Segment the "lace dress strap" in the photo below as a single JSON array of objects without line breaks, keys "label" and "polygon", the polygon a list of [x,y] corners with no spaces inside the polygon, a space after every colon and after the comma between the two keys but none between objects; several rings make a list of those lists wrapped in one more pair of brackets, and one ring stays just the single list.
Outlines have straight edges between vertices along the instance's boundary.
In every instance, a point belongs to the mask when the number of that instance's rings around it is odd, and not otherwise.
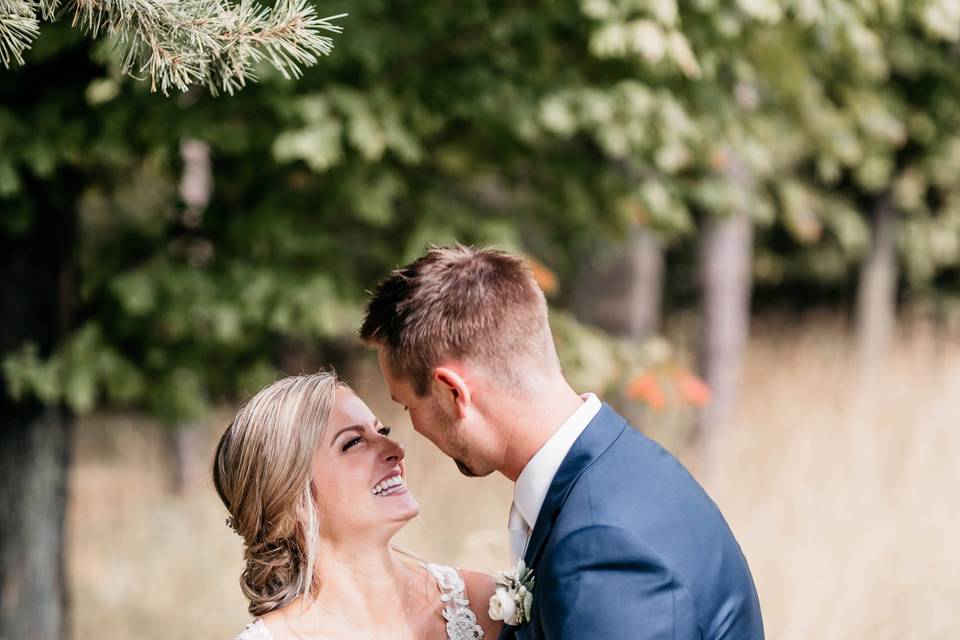
[{"label": "lace dress strap", "polygon": [[441,594],[441,599],[444,605],[443,614],[445,620],[448,640],[482,640],[484,636],[483,629],[479,626],[475,613],[470,609],[464,581],[459,571],[452,567],[433,564],[425,564],[427,568],[437,581]]},{"label": "lace dress strap", "polygon": [[233,639],[235,640],[273,640],[273,639],[269,631],[263,623],[262,619],[258,618],[247,624],[243,631]]}]

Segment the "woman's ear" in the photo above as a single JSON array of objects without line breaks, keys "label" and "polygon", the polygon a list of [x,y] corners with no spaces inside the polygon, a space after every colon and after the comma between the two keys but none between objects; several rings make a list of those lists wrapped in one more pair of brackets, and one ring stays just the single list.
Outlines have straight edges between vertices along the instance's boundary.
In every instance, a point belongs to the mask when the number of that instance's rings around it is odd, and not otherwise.
[{"label": "woman's ear", "polygon": [[451,367],[443,366],[434,368],[433,379],[438,385],[441,392],[441,403],[449,406],[460,420],[467,416],[467,409],[471,402],[471,392],[460,372]]}]

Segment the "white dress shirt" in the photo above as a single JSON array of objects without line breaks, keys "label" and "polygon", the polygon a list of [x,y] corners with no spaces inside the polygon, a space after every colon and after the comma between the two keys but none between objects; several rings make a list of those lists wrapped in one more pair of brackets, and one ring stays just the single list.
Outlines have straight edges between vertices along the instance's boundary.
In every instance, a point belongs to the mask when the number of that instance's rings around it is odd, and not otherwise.
[{"label": "white dress shirt", "polygon": [[583,403],[553,434],[550,438],[531,459],[519,475],[515,484],[514,498],[508,523],[510,535],[512,561],[514,565],[523,556],[531,533],[555,475],[574,443],[601,409],[601,402],[592,392],[582,395]]}]

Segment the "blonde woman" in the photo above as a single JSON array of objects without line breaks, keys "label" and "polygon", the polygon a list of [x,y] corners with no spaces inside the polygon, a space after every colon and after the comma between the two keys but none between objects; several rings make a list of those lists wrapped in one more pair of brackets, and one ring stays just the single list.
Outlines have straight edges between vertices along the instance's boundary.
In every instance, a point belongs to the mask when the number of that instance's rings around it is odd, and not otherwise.
[{"label": "blonde woman", "polygon": [[230,515],[229,523],[244,540],[246,566],[240,581],[254,619],[236,640],[288,640],[339,639],[396,640],[429,639],[471,640],[496,638],[501,627],[487,616],[487,603],[495,588],[490,576],[417,561],[398,553],[390,543],[395,534],[419,513],[419,505],[405,486],[404,448],[390,437],[390,431],[347,386],[330,373],[283,378],[263,389],[240,410],[219,441],[213,467],[213,481]]}]

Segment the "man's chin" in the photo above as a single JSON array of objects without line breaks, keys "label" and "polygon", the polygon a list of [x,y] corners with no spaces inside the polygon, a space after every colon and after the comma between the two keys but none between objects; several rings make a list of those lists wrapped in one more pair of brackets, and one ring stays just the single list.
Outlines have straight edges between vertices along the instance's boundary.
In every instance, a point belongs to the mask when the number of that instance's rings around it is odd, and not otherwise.
[{"label": "man's chin", "polygon": [[461,474],[467,477],[484,477],[489,475],[493,470],[478,470],[474,467],[471,467],[461,460],[455,459],[454,461]]}]

